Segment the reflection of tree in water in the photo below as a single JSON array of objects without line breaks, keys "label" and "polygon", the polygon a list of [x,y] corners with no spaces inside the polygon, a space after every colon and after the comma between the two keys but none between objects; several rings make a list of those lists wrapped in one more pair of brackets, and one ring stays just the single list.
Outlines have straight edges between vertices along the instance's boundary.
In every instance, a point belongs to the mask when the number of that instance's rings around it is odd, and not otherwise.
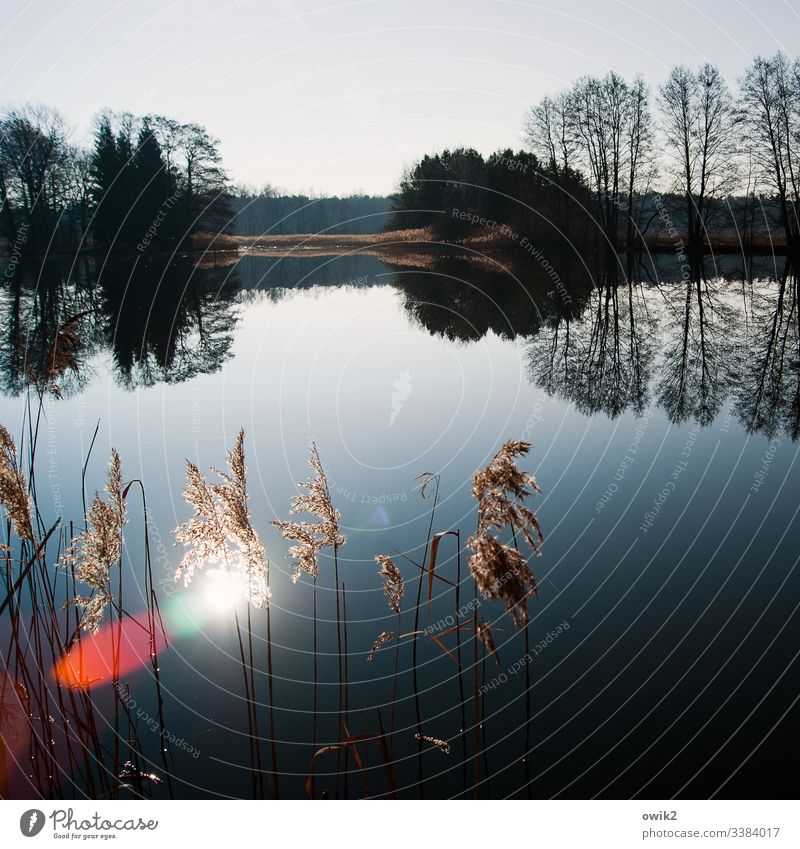
[{"label": "reflection of tree in water", "polygon": [[100,341],[95,311],[97,299],[91,281],[91,269],[87,259],[81,259],[71,267],[49,261],[33,269],[19,269],[0,302],[4,332],[0,341],[0,378],[4,394],[18,395],[29,386],[67,396],[80,392],[88,382],[90,374],[84,363],[97,348]]},{"label": "reflection of tree in water", "polygon": [[761,431],[771,438],[782,430],[793,440],[797,440],[800,423],[800,331],[798,327],[798,277],[787,270],[773,288],[754,296],[752,325],[747,335],[736,400],[736,410],[745,427],[751,432]]},{"label": "reflection of tree in water", "polygon": [[547,321],[529,347],[531,379],[549,393],[571,400],[585,414],[601,411],[613,417],[630,407],[639,415],[649,403],[647,386],[651,383],[655,400],[673,424],[692,419],[704,427],[714,421],[727,397],[733,396],[738,417],[750,432],[760,431],[772,437],[780,429],[796,440],[800,429],[800,342],[797,277],[789,274],[753,296],[753,319],[749,322],[741,306],[741,290],[734,281],[716,277],[711,281],[699,267],[686,279],[645,286],[603,283],[591,296],[585,310],[562,310]]},{"label": "reflection of tree in water", "polygon": [[153,385],[158,382],[180,382],[197,374],[217,371],[230,354],[235,318],[232,304],[239,287],[228,269],[196,267],[191,257],[181,257],[165,262],[140,257],[106,263],[98,275],[88,259],[73,267],[46,264],[22,275],[6,292],[2,302],[5,332],[0,351],[3,390],[16,395],[32,384],[43,386],[52,367],[54,350],[66,355],[68,338],[75,342],[74,362],[59,379],[59,391],[65,395],[81,390],[91,375],[85,364],[99,348],[110,347],[120,383],[127,388]]},{"label": "reflection of tree in water", "polygon": [[664,351],[656,392],[658,402],[672,423],[681,423],[691,418],[703,426],[710,424],[718,413],[730,389],[731,360],[735,350],[734,339],[738,323],[743,317],[724,300],[724,295],[731,290],[720,281],[708,281],[701,269],[693,269],[689,278],[681,283],[667,283],[665,293],[667,317],[662,340]]},{"label": "reflection of tree in water", "polygon": [[[507,271],[486,257],[479,262],[433,256],[419,265],[392,265],[393,277],[365,273],[358,278],[372,281],[390,279],[409,318],[429,333],[454,342],[473,343],[492,333],[505,340],[526,339],[531,380],[549,393],[570,400],[585,414],[603,412],[614,418],[629,409],[640,415],[654,397],[672,423],[693,419],[703,426],[714,420],[727,396],[732,395],[739,419],[750,432],[785,433],[796,439],[800,428],[800,342],[797,275],[787,273],[775,283],[754,283],[751,320],[740,306],[743,290],[732,280],[707,278],[700,269],[688,279],[641,285],[600,274],[600,285],[592,285],[581,263],[555,262],[563,284],[560,288],[533,263],[513,264]],[[101,350],[110,348],[120,384],[128,388],[178,382],[219,369],[230,355],[240,293],[236,260],[219,268],[199,266],[187,256],[159,261],[158,257],[119,259],[97,270],[91,257],[80,257],[70,265],[49,261],[33,268],[20,267],[0,294],[0,390],[17,395],[28,388],[68,395],[81,391],[91,378],[90,360]],[[345,271],[325,269],[320,274],[335,281]],[[279,288],[275,297],[291,297],[293,289]]]},{"label": "reflection of tree in water", "polygon": [[233,337],[232,331],[236,318],[231,308],[238,288],[229,269],[197,268],[189,257],[179,257],[164,264],[139,258],[132,263],[105,266],[99,282],[103,297],[107,343],[112,349],[120,383],[128,388],[154,385],[159,382],[178,383],[196,375],[217,371],[229,355]]},{"label": "reflection of tree in water", "polygon": [[[510,271],[488,260],[477,262],[463,259],[439,258],[425,270],[398,269],[393,285],[402,293],[404,310],[415,323],[430,333],[452,341],[475,342],[485,337],[490,331],[502,339],[530,338],[536,335],[545,321],[562,307],[562,300],[543,271],[529,263],[521,268],[504,260]],[[584,296],[584,288],[574,283],[570,290],[573,305]]]},{"label": "reflection of tree in water", "polygon": [[641,288],[630,283],[618,283],[612,274],[601,275],[599,285],[590,294],[583,310],[561,309],[547,324],[529,347],[529,370],[532,380],[547,392],[572,401],[580,411],[588,415],[602,411],[613,418],[630,408],[638,415],[644,411],[648,402],[648,385],[654,352],[652,320],[648,317]]}]

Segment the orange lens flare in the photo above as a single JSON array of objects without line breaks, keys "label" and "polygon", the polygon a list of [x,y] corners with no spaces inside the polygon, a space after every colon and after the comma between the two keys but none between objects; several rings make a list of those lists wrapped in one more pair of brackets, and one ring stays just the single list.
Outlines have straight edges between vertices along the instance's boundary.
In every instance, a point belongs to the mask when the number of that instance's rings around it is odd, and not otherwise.
[{"label": "orange lens flare", "polygon": [[80,641],[63,657],[56,664],[54,671],[56,681],[71,688],[89,688],[115,679],[115,667],[117,677],[129,674],[150,663],[154,653],[161,650],[166,642],[159,628],[151,639],[146,613],[126,617],[123,622],[106,624],[93,635],[81,635]]}]

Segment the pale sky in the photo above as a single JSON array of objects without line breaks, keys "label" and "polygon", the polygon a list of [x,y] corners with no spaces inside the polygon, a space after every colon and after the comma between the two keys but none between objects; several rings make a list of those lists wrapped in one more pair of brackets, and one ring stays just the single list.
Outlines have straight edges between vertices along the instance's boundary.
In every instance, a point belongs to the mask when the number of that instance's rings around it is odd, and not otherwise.
[{"label": "pale sky", "polygon": [[544,94],[557,92],[583,73],[602,74],[613,68],[628,78],[639,71],[655,87],[674,64],[716,63],[733,83],[753,55],[781,50],[796,56],[800,39],[800,11],[784,0],[642,0],[565,0],[540,4],[523,0],[225,0],[75,0],[3,0],[0,76],[3,106],[31,100],[57,106],[75,129],[76,141],[86,141],[93,113],[103,108],[140,114],[155,112],[203,124],[219,139],[227,170],[233,180],[259,186],[266,182],[293,191],[384,194],[393,190],[404,166],[428,151],[465,144],[486,153],[504,146],[521,147],[521,127],[526,109]]}]

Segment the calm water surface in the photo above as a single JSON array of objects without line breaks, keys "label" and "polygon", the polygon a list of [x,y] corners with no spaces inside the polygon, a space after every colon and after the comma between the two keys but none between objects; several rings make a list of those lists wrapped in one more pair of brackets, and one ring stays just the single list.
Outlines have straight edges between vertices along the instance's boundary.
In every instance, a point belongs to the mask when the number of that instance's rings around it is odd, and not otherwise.
[{"label": "calm water surface", "polygon": [[[25,407],[25,351],[35,364],[59,319],[81,314],[82,367],[63,381],[61,400],[47,399],[40,433],[37,489],[43,518],[81,521],[81,469],[99,420],[86,489],[101,487],[110,445],[120,450],[126,479],[141,478],[147,489],[151,545],[170,646],[161,659],[166,725],[175,738],[176,790],[180,796],[240,796],[251,792],[245,714],[231,612],[199,577],[187,590],[171,581],[180,557],[171,530],[191,514],[182,497],[185,457],[205,468],[221,465],[239,427],[245,427],[252,514],[271,563],[276,718],[282,797],[301,796],[310,761],[311,593],[308,583],[292,584],[287,547],[270,521],[287,516],[296,481],[306,479],[309,441],[316,440],[347,535],[339,565],[347,596],[350,730],[357,735],[388,721],[394,651],[365,660],[377,633],[397,626],[385,602],[374,554],[392,554],[407,580],[402,629],[412,631],[418,569],[425,545],[432,502],[420,499],[417,474],[440,472],[442,489],[433,531],[475,527],[470,477],[506,439],[527,439],[535,446],[527,463],[543,492],[532,500],[547,539],[534,565],[541,593],[531,604],[531,752],[524,766],[524,643],[499,604],[483,603],[479,612],[494,626],[501,667],[482,661],[480,682],[490,687],[484,700],[482,796],[519,794],[529,772],[534,797],[790,796],[797,790],[789,740],[797,721],[798,580],[798,317],[796,280],[766,263],[743,275],[740,262],[709,263],[702,278],[685,281],[667,259],[636,271],[632,282],[587,273],[576,259],[559,266],[560,287],[543,272],[533,279],[489,261],[429,258],[388,264],[372,257],[248,257],[195,267],[189,259],[30,269],[0,295],[4,319],[0,421],[19,434]],[[424,795],[447,798],[463,792],[457,667],[432,641],[419,642],[419,695],[424,733],[451,741],[453,753],[424,752]],[[322,561],[320,581],[320,742],[333,741],[336,708],[335,605],[332,561]],[[418,794],[410,641],[402,649],[396,724],[400,782],[406,796]],[[128,607],[141,606],[142,512],[132,504],[127,540]],[[142,710],[155,712],[148,672],[143,668],[126,676]],[[429,618],[435,623],[454,613],[453,590],[439,583]],[[455,551],[443,541],[437,572],[455,582]],[[157,766],[158,738],[143,722],[140,735]],[[331,760],[319,764],[320,787],[334,791]],[[369,753],[377,793],[382,792],[377,752]],[[259,614],[256,652],[263,658],[263,615]],[[357,772],[350,780],[350,795],[364,795]],[[262,662],[258,685],[260,701],[266,696]]]}]

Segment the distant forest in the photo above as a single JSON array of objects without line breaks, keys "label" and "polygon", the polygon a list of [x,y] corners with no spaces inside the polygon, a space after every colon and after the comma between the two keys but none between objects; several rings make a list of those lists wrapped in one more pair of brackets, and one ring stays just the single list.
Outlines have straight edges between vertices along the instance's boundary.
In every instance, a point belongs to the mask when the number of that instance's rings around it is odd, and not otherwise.
[{"label": "distant forest", "polygon": [[235,190],[232,199],[233,219],[230,230],[231,234],[247,236],[279,235],[297,233],[365,234],[382,232],[386,227],[391,202],[389,197],[358,195],[343,197],[311,197],[303,195],[286,195],[275,189],[268,187],[260,191],[241,189]]},{"label": "distant forest", "polygon": [[7,110],[0,118],[0,237],[7,253],[39,255],[83,249],[118,252],[190,249],[198,233],[258,236],[297,233],[374,233],[386,229],[430,228],[435,238],[459,241],[481,234],[498,242],[513,241],[515,233],[537,241],[606,246],[612,252],[650,247],[697,254],[712,247],[800,250],[800,64],[779,53],[770,58],[755,58],[733,90],[712,64],[692,70],[679,65],[653,94],[641,76],[629,82],[612,71],[603,77],[583,77],[555,97],[545,97],[530,109],[524,124],[525,150],[501,150],[487,158],[467,147],[426,155],[405,173],[393,198],[362,196],[327,198],[283,195],[275,189],[252,190],[232,186],[222,164],[218,141],[199,124],[184,124],[163,116],[103,113],[96,119],[93,142],[87,150],[72,144],[60,113],[42,105]]}]

